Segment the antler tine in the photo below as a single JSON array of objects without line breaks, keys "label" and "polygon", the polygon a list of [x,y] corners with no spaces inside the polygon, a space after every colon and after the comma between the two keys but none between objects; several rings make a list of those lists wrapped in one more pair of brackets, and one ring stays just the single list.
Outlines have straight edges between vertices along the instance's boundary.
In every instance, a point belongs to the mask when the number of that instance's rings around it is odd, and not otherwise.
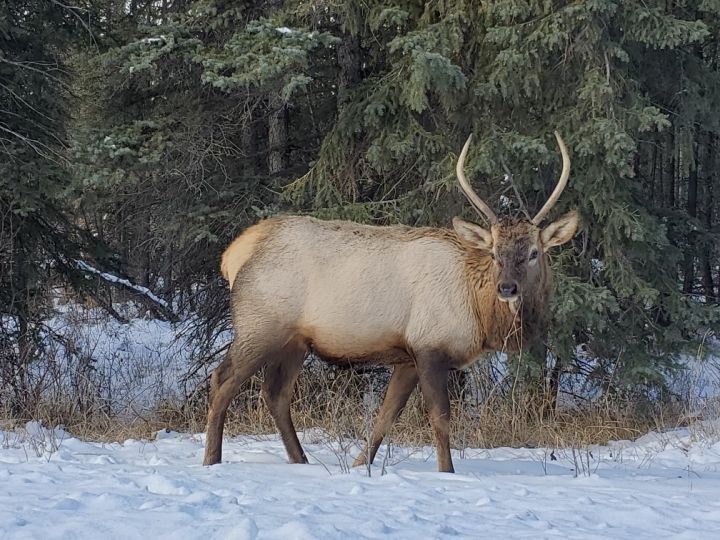
[{"label": "antler tine", "polygon": [[532,220],[533,225],[539,225],[555,204],[559,198],[567,184],[570,173],[570,164],[571,164],[568,150],[564,142],[559,133],[555,130],[554,134],[557,140],[560,150],[562,156],[563,166],[561,174],[556,186],[553,192],[545,204]]},{"label": "antler tine", "polygon": [[496,215],[490,208],[478,195],[473,189],[467,179],[464,172],[464,166],[469,148],[472,138],[472,134],[470,134],[467,139],[459,157],[456,168],[457,177],[461,187],[465,195],[474,207],[481,212],[487,217],[491,224],[497,223],[498,219]]}]

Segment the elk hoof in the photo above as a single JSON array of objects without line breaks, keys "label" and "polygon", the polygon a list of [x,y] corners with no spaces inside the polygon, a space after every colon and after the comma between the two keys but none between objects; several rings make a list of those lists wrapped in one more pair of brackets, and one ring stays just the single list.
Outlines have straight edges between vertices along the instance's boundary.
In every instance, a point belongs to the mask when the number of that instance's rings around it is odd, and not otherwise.
[{"label": "elk hoof", "polygon": [[221,460],[219,456],[205,456],[203,463],[204,466],[209,466],[217,464],[221,462]]}]

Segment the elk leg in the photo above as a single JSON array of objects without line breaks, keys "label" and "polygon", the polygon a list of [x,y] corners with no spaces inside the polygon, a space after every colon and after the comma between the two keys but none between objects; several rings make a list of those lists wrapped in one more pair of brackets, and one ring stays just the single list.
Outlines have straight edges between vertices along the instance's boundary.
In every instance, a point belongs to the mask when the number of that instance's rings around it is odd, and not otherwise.
[{"label": "elk leg", "polygon": [[370,441],[362,452],[353,463],[353,467],[364,465],[368,463],[372,464],[379,448],[385,436],[405,406],[410,396],[417,385],[418,375],[414,364],[400,364],[395,367],[392,374],[379,412],[377,416]]},{"label": "elk leg", "polygon": [[417,365],[420,387],[429,410],[430,418],[436,441],[438,468],[439,472],[454,472],[450,450],[449,432],[450,426],[450,403],[448,391],[448,369],[446,360],[440,355],[434,354],[418,355],[417,360]]},{"label": "elk leg", "polygon": [[292,419],[290,409],[295,383],[302,367],[305,354],[305,350],[297,347],[292,347],[281,354],[270,364],[266,366],[262,390],[264,398],[285,446],[290,463],[309,463],[298,439]]},{"label": "elk leg", "polygon": [[206,433],[206,443],[204,461],[204,465],[212,465],[220,462],[222,454],[222,443],[223,431],[227,409],[233,399],[237,394],[243,382],[244,382],[262,367],[264,359],[261,355],[253,355],[253,360],[245,360],[242,350],[237,345],[235,340],[230,347],[224,360],[214,371],[211,377],[211,384]]}]

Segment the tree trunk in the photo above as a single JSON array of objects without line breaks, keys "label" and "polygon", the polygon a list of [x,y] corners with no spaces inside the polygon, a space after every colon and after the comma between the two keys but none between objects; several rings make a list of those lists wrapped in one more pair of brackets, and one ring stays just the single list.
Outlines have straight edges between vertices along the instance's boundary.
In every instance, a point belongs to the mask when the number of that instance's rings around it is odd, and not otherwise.
[{"label": "tree trunk", "polygon": [[[713,215],[714,199],[713,182],[716,176],[715,165],[715,148],[716,138],[713,133],[708,133],[705,149],[705,157],[703,170],[704,176],[704,210],[702,218],[704,226],[706,231],[711,231],[713,224]],[[702,285],[704,294],[708,303],[717,303],[717,298],[713,276],[711,258],[713,254],[712,243],[708,242],[704,248],[700,250],[700,268]]]},{"label": "tree trunk", "polygon": [[[694,291],[695,275],[695,256],[697,237],[696,231],[690,231],[688,235],[687,244],[684,255],[684,273],[683,292],[689,294]],[[694,220],[697,216],[698,175],[697,160],[697,151],[694,144],[695,163],[689,174],[687,192],[687,215]]]},{"label": "tree trunk", "polygon": [[173,278],[173,270],[175,267],[175,247],[173,243],[171,243],[165,247],[165,259],[164,268],[161,270],[163,278],[162,296],[165,301],[172,304],[173,297],[173,293],[175,290],[175,284]]},{"label": "tree trunk", "polygon": [[361,56],[359,36],[347,35],[343,38],[337,49],[337,58],[339,69],[337,89],[337,108],[339,112],[350,99],[350,89],[361,80]]},{"label": "tree trunk", "polygon": [[268,158],[268,169],[270,174],[274,175],[279,173],[286,169],[287,138],[288,114],[287,107],[279,95],[273,94],[269,100],[269,105],[270,111],[268,129],[268,145],[269,149]]},{"label": "tree trunk", "polygon": [[650,188],[649,193],[651,205],[654,206],[658,198],[658,194],[656,194],[656,179],[657,171],[658,149],[659,143],[656,141],[653,145],[652,151],[652,155],[650,181]]},{"label": "tree trunk", "polygon": [[669,209],[674,209],[676,202],[676,188],[677,166],[678,161],[676,158],[676,154],[677,150],[675,146],[675,141],[673,136],[671,134],[670,146],[669,146],[671,154],[669,170],[668,171],[668,200],[667,204]]},{"label": "tree trunk", "polygon": [[257,175],[257,151],[255,127],[249,112],[247,112],[241,130],[241,136],[242,166],[243,176],[247,178],[253,177]]},{"label": "tree trunk", "polygon": [[18,353],[15,359],[14,374],[12,385],[13,393],[10,404],[11,414],[16,417],[27,416],[28,383],[27,378],[28,368],[34,349],[31,335],[27,275],[26,260],[23,247],[14,242],[13,287],[11,312],[15,315],[17,322],[17,335]]},{"label": "tree trunk", "polygon": [[702,284],[706,303],[717,303],[717,297],[715,291],[711,265],[710,264],[710,258],[706,250],[703,250],[700,258],[701,260],[700,264]]},{"label": "tree trunk", "polygon": [[548,386],[548,413],[552,414],[552,413],[556,412],[560,387],[560,381],[562,370],[562,363],[559,356],[555,355],[555,361],[549,375]]}]

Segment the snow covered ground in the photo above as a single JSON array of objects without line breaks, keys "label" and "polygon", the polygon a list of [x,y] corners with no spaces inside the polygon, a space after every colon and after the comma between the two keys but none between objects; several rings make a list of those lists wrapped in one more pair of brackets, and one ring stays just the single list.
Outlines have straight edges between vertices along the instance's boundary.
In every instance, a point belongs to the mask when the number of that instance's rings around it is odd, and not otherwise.
[{"label": "snow covered ground", "polygon": [[705,426],[703,434],[682,430],[580,451],[575,461],[570,450],[518,449],[470,450],[455,456],[457,475],[437,474],[432,449],[395,449],[386,460],[385,475],[377,465],[369,478],[365,469],[343,472],[352,456],[325,441],[318,431],[301,435],[311,461],[310,465],[287,465],[281,442],[275,437],[226,439],[223,464],[208,468],[201,466],[204,437],[161,432],[155,441],[128,440],[123,444],[102,444],[79,441],[61,430],[48,431],[31,422],[24,430],[0,431],[0,538],[86,539],[173,538],[231,539],[436,538],[574,538],[593,539],[720,538],[720,444],[712,434],[718,426]]},{"label": "snow covered ground", "polygon": [[[542,449],[468,449],[454,456],[457,475],[437,474],[433,449],[383,448],[369,478],[365,469],[347,470],[359,448],[347,442],[333,443],[319,431],[306,431],[301,438],[311,463],[304,466],[288,465],[282,444],[276,436],[236,438],[225,442],[223,464],[209,468],[201,466],[204,436],[160,433],[156,440],[106,444],[79,441],[59,429],[49,431],[32,422],[24,429],[0,432],[0,538],[76,539],[187,538],[213,539],[454,538],[574,538],[653,539],[657,538],[720,539],[720,423],[703,425],[700,430],[681,430],[579,451]],[[178,328],[168,323],[136,317],[122,325],[96,310],[81,310],[62,306],[49,326],[61,338],[54,356],[63,361],[47,364],[59,373],[38,373],[39,379],[56,381],[50,392],[80,391],[107,404],[117,414],[151,409],[161,399],[182,399],[192,387],[180,384],[191,363],[187,343],[177,339]],[[717,418],[720,371],[718,362],[688,361],[687,379],[681,385],[695,418]]]},{"label": "snow covered ground", "polygon": [[44,399],[59,401],[64,397],[92,402],[117,415],[133,416],[153,410],[160,401],[182,402],[208,374],[204,371],[198,372],[194,378],[186,381],[185,376],[192,367],[192,344],[180,335],[183,326],[138,315],[137,310],[132,304],[117,304],[115,309],[130,320],[123,324],[111,318],[101,308],[87,308],[73,303],[56,306],[56,315],[47,321],[47,361],[37,362],[31,367],[34,384],[42,390]]}]

